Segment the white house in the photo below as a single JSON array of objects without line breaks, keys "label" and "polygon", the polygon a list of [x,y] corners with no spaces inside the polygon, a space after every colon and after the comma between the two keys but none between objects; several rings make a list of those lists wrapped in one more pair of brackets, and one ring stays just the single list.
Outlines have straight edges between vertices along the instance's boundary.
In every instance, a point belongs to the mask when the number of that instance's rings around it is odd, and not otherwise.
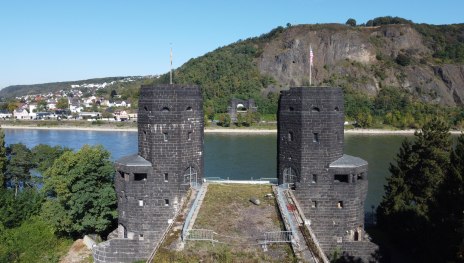
[{"label": "white house", "polygon": [[82,111],[83,109],[83,108],[80,104],[80,103],[79,99],[73,98],[75,99],[70,100],[69,103],[69,108],[72,114],[73,113],[78,113]]},{"label": "white house", "polygon": [[56,103],[58,103],[54,100],[49,100],[48,99],[47,104],[48,109],[52,110],[56,109]]},{"label": "white house", "polygon": [[115,101],[113,104],[114,107],[130,107],[131,105],[132,104],[125,102],[127,101]]},{"label": "white house", "polygon": [[33,103],[29,104],[29,113],[32,113],[37,111],[37,103]]},{"label": "white house", "polygon": [[13,116],[17,119],[31,119],[29,113],[26,109],[16,109],[15,111],[14,109]]}]

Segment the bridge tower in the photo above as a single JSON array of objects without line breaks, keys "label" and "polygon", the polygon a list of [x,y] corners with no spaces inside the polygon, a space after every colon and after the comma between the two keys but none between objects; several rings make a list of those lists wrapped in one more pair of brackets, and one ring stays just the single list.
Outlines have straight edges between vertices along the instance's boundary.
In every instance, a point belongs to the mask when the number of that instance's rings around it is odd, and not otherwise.
[{"label": "bridge tower", "polygon": [[115,178],[115,187],[118,200],[118,238],[109,240],[103,245],[99,245],[94,252],[95,262],[132,262],[136,260],[148,258],[150,253],[174,219],[175,216],[186,196],[185,195],[190,186],[196,186],[202,182],[203,172],[203,164],[204,118],[202,106],[202,98],[199,86],[169,85],[145,85],[141,87],[138,114],[138,154],[124,157],[115,162],[116,173]]},{"label": "bridge tower", "polygon": [[278,115],[278,174],[279,184],[290,186],[303,209],[305,216],[311,220],[311,225],[324,251],[329,254],[337,247],[348,253],[361,256],[366,246],[364,228],[364,203],[367,192],[367,162],[359,158],[343,154],[344,140],[344,106],[343,93],[340,88],[326,87],[293,87],[289,90],[281,92]]}]

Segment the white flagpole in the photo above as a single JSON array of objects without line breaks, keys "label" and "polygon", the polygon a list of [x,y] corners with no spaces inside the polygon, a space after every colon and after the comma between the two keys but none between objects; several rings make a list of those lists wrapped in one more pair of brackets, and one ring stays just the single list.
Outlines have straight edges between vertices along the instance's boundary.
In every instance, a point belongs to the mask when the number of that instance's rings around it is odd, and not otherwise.
[{"label": "white flagpole", "polygon": [[312,84],[312,71],[313,57],[313,53],[311,45],[310,46],[310,65],[309,80],[309,86],[313,85]]}]

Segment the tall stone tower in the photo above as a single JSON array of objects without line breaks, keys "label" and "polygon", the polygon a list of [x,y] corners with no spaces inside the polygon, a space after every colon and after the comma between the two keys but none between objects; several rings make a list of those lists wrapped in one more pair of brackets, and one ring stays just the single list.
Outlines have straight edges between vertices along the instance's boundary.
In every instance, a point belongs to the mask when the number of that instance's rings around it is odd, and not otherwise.
[{"label": "tall stone tower", "polygon": [[138,154],[121,158],[115,162],[116,173],[115,180],[115,185],[118,202],[118,238],[109,240],[106,245],[99,246],[94,252],[95,262],[132,262],[139,259],[146,259],[154,247],[159,241],[178,211],[188,189],[201,183],[203,175],[203,165],[204,117],[202,107],[202,98],[199,87],[195,86],[171,85],[162,85],[158,86],[141,86],[138,115]]},{"label": "tall stone tower", "polygon": [[279,103],[278,122],[278,174],[279,184],[289,185],[293,190],[296,197],[303,208],[305,216],[311,220],[311,226],[325,252],[330,253],[337,247],[351,254],[364,257],[364,252],[366,246],[364,228],[364,203],[367,192],[367,162],[359,158],[343,154],[344,140],[344,105],[343,94],[341,88],[323,87],[294,87],[287,91],[282,91]]}]

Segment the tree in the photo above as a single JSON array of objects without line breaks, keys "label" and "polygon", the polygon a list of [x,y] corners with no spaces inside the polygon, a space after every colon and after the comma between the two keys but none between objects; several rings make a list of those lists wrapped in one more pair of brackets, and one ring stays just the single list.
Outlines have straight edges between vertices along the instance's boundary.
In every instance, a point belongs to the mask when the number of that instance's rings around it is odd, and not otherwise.
[{"label": "tree", "polygon": [[5,142],[5,135],[3,129],[2,130],[0,126],[0,188],[1,188],[5,187],[6,180],[5,179],[5,175],[7,164],[7,160]]},{"label": "tree", "polygon": [[60,98],[57,102],[56,107],[59,109],[68,109],[69,107],[68,99],[64,97]]},{"label": "tree", "polygon": [[39,217],[35,216],[22,223],[19,227],[2,231],[0,231],[0,262],[33,262],[40,263],[59,262],[60,258],[64,254],[66,253],[72,243],[72,240],[59,238],[54,234],[53,226]]},{"label": "tree", "polygon": [[46,111],[48,110],[48,106],[47,102],[43,99],[42,99],[37,102],[37,112],[41,112]]},{"label": "tree", "polygon": [[7,106],[7,110],[11,113],[19,107],[18,105],[18,101],[12,101],[8,102]]},{"label": "tree", "polygon": [[31,149],[32,159],[32,163],[34,163],[36,168],[39,172],[44,173],[47,169],[51,167],[56,159],[62,155],[65,151],[71,151],[71,149],[66,147],[58,146],[53,146],[43,144],[39,144]]},{"label": "tree", "polygon": [[26,188],[19,192],[15,198],[15,191],[11,189],[0,189],[0,229],[3,227],[8,229],[19,226],[23,221],[29,218],[34,215],[38,214],[41,208],[44,199],[42,194],[38,192],[36,188]]},{"label": "tree", "polygon": [[221,113],[223,114],[220,114],[218,118],[219,118],[218,123],[220,125],[223,127],[229,127],[231,122],[231,120],[230,115],[226,113]]},{"label": "tree", "polygon": [[351,18],[350,18],[346,21],[346,25],[348,25],[353,27],[357,26],[355,25],[357,24],[355,19]]},{"label": "tree", "polygon": [[15,196],[17,196],[19,189],[23,187],[30,187],[34,186],[30,172],[33,167],[31,151],[22,143],[10,145],[9,150],[9,160],[6,171],[6,176],[7,184],[11,187],[15,189]]},{"label": "tree", "polygon": [[110,97],[112,100],[117,94],[116,90],[112,89],[114,90],[111,90]]},{"label": "tree", "polygon": [[428,240],[437,240],[431,237],[430,210],[436,200],[438,191],[444,181],[450,162],[451,139],[448,126],[441,120],[435,119],[425,124],[421,132],[415,132],[415,141],[404,140],[396,159],[396,164],[390,164],[390,176],[385,187],[385,193],[377,211],[379,227],[389,234],[394,242],[401,244],[417,256],[427,258],[429,247]]},{"label": "tree", "polygon": [[436,201],[431,204],[431,221],[433,225],[433,233],[437,240],[446,240],[446,242],[441,242],[433,245],[437,250],[443,252],[434,261],[451,261],[457,258],[459,248],[464,249],[462,241],[464,241],[464,213],[463,215],[464,207],[464,135],[460,134],[455,149],[451,151],[450,160],[450,166],[448,172],[441,185],[437,194]]},{"label": "tree", "polygon": [[101,146],[91,146],[85,145],[77,152],[68,151],[61,155],[44,174],[44,189],[49,197],[42,207],[43,216],[56,228],[59,233],[75,236],[79,236],[89,233],[95,233],[102,234],[107,233],[113,225],[117,217],[116,206],[116,196],[113,184],[113,178],[114,170],[109,159],[110,153]]}]

